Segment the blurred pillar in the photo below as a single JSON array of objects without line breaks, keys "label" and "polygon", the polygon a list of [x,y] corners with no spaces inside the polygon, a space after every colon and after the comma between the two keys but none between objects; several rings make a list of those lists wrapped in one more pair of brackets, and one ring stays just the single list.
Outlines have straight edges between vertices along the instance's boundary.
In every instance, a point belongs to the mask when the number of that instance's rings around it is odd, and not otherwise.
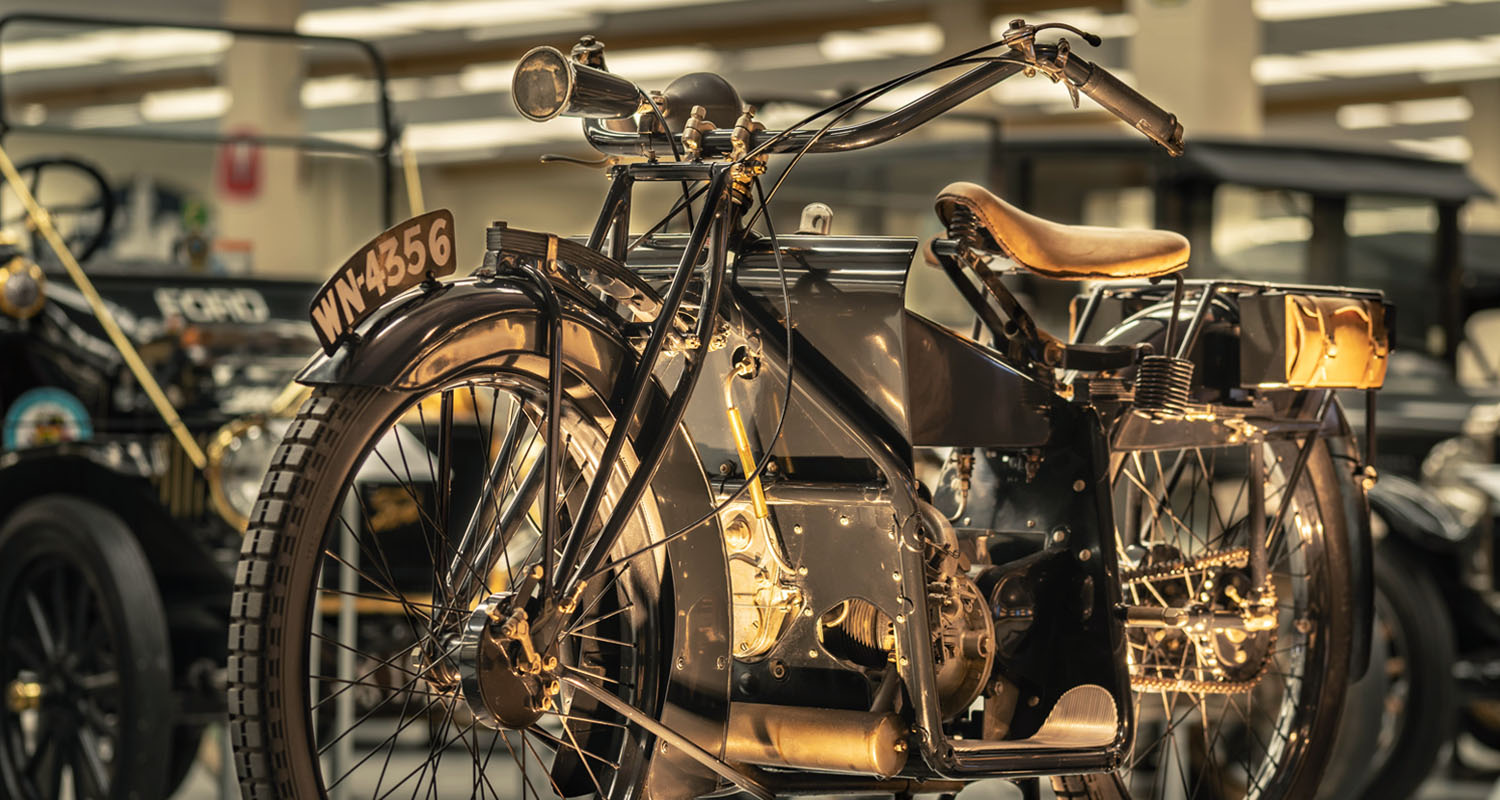
[{"label": "blurred pillar", "polygon": [[[249,245],[252,272],[306,271],[312,266],[304,263],[312,230],[302,199],[301,153],[294,148],[259,148],[255,191],[241,194],[224,191],[224,175],[219,176],[220,193],[217,199],[218,238]],[[222,132],[231,135],[245,133],[279,136],[299,136],[303,130],[300,94],[304,67],[296,44],[262,39],[237,38],[225,56],[222,79],[231,96],[231,104],[222,121]],[[292,29],[301,10],[301,0],[223,0],[223,19],[228,24]]]},{"label": "blurred pillar", "polygon": [[[1465,134],[1472,147],[1472,156],[1469,167],[1473,175],[1491,192],[1500,198],[1500,78],[1466,84],[1465,93],[1473,108],[1473,114],[1465,126]],[[1467,227],[1471,231],[1500,232],[1500,201],[1473,201],[1468,207]]]},{"label": "blurred pillar", "polygon": [[1127,0],[1126,7],[1139,24],[1129,48],[1129,61],[1135,86],[1182,121],[1189,142],[1193,136],[1258,136],[1263,130],[1262,93],[1252,74],[1252,65],[1261,48],[1261,30],[1250,0]]},{"label": "blurred pillar", "polygon": [[943,37],[943,56],[948,57],[990,43],[994,39],[990,36],[991,16],[986,9],[986,4],[978,0],[931,0],[931,20],[940,27]]},{"label": "blurred pillar", "polygon": [[[992,34],[993,15],[983,0],[931,0],[931,21],[940,28],[943,38],[942,57],[951,57],[991,43],[995,38]],[[993,95],[986,91],[960,107],[967,112],[991,117],[994,121],[979,134],[987,141],[987,162],[985,175],[974,177],[997,191],[1005,180],[1001,166],[1003,144],[1000,123],[1002,114],[1000,105]]]}]

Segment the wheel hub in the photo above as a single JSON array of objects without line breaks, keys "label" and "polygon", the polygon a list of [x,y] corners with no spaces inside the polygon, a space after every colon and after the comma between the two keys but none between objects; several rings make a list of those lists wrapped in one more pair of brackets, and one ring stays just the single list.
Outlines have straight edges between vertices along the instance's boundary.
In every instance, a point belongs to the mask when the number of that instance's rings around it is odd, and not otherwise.
[{"label": "wheel hub", "polygon": [[496,593],[481,603],[471,614],[457,648],[457,665],[463,699],[480,723],[493,728],[525,728],[537,722],[552,707],[561,687],[553,673],[558,663],[554,656],[543,657],[533,650],[525,611],[511,608],[513,593]]}]

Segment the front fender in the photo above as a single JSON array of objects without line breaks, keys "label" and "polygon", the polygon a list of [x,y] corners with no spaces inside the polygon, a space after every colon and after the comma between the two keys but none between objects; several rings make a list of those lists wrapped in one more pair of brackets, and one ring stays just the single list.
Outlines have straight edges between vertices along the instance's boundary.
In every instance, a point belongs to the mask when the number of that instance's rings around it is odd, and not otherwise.
[{"label": "front fender", "polygon": [[[318,353],[295,379],[306,385],[358,385],[413,390],[431,389],[443,376],[517,355],[536,355],[537,325],[542,316],[534,289],[518,278],[472,278],[412,290],[383,305],[357,327],[355,339],[341,344],[332,354]],[[569,367],[594,386],[613,386],[628,360],[633,367],[634,357],[615,326],[600,314],[564,299],[564,331]]]},{"label": "front fender", "polygon": [[[528,361],[534,372],[546,373],[544,315],[535,289],[516,276],[490,278],[471,278],[410,291],[388,302],[359,325],[355,340],[340,345],[332,354],[318,354],[296,379],[307,385],[360,385],[423,392],[484,367]],[[715,751],[710,742],[723,741],[729,706],[729,642],[723,632],[730,630],[728,568],[716,517],[690,535],[679,537],[666,546],[676,607],[663,610],[674,626],[671,651],[655,654],[671,667],[660,718],[664,724]],[[566,370],[617,409],[638,357],[615,325],[601,313],[562,296],[564,359]],[[688,528],[714,506],[707,478],[685,426],[677,427],[651,487],[667,532]],[[687,797],[710,792],[718,779],[674,748],[655,754],[651,765],[656,785],[671,785]],[[666,404],[665,393],[653,382],[643,415],[629,423],[635,439],[655,437],[652,412]]]}]

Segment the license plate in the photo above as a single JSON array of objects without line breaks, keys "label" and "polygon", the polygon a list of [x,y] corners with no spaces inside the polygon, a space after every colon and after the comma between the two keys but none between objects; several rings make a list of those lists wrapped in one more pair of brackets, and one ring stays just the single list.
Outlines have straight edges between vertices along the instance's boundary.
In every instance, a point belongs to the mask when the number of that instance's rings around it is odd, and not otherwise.
[{"label": "license plate", "polygon": [[452,213],[446,209],[438,209],[407,220],[382,233],[360,249],[323,285],[315,296],[310,311],[316,334],[325,352],[331,354],[344,337],[388,299],[426,280],[453,274],[456,264],[453,236],[454,226]]}]

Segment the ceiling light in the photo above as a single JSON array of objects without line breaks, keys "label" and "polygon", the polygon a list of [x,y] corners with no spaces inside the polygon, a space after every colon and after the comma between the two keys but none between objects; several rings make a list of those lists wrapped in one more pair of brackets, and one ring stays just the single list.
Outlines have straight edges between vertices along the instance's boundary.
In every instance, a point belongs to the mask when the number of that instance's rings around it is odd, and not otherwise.
[{"label": "ceiling light", "polygon": [[854,30],[829,32],[819,39],[819,50],[828,61],[855,61],[870,60],[892,56],[917,56],[934,54],[942,48],[944,40],[940,27],[934,23],[918,23],[914,24],[886,26]]},{"label": "ceiling light", "polygon": [[718,57],[714,51],[705,47],[664,47],[621,50],[606,53],[606,62],[610,71],[638,82],[654,79],[674,77],[692,72],[714,70],[718,65]]},{"label": "ceiling light", "polygon": [[151,92],[144,94],[140,103],[140,116],[149,122],[171,122],[215,118],[225,114],[231,103],[231,93],[224,87],[209,87],[205,88]]},{"label": "ceiling light", "polygon": [[233,36],[224,32],[158,28],[142,28],[130,30],[97,31],[67,36],[34,38],[9,42],[0,47],[0,70],[8,74],[23,71],[75,67],[111,61],[150,61],[219,53],[228,48]]},{"label": "ceiling light", "polygon": [[1253,0],[1254,12],[1259,19],[1273,22],[1361,14],[1439,6],[1443,4],[1443,0]]},{"label": "ceiling light", "polygon": [[1273,54],[1256,56],[1252,63],[1252,76],[1259,85],[1265,86],[1304,82],[1318,80],[1319,76],[1308,69],[1300,57],[1293,55],[1282,55]]},{"label": "ceiling light", "polygon": [[321,108],[371,103],[376,101],[376,86],[373,80],[352,75],[342,75],[323,78],[316,78],[305,81],[300,92],[301,104],[307,108]]},{"label": "ceiling light", "polygon": [[1377,45],[1310,51],[1302,56],[1308,69],[1321,75],[1337,77],[1358,77],[1483,66],[1500,62],[1500,49],[1476,39],[1450,38],[1448,39],[1416,41]]},{"label": "ceiling light", "polygon": [[1441,97],[1402,101],[1394,104],[1396,120],[1402,124],[1413,125],[1466,121],[1473,116],[1473,106],[1469,99],[1461,95],[1447,97]]},{"label": "ceiling light", "polygon": [[1383,103],[1363,103],[1340,106],[1335,113],[1336,123],[1343,128],[1353,130],[1387,127],[1392,124],[1393,115],[1391,106]]},{"label": "ceiling light", "polygon": [[126,127],[138,125],[141,120],[138,104],[134,103],[87,106],[76,109],[70,115],[69,128],[103,128]]},{"label": "ceiling light", "polygon": [[507,61],[491,63],[465,65],[458,78],[460,86],[467,92],[474,93],[509,91],[517,61]]}]

